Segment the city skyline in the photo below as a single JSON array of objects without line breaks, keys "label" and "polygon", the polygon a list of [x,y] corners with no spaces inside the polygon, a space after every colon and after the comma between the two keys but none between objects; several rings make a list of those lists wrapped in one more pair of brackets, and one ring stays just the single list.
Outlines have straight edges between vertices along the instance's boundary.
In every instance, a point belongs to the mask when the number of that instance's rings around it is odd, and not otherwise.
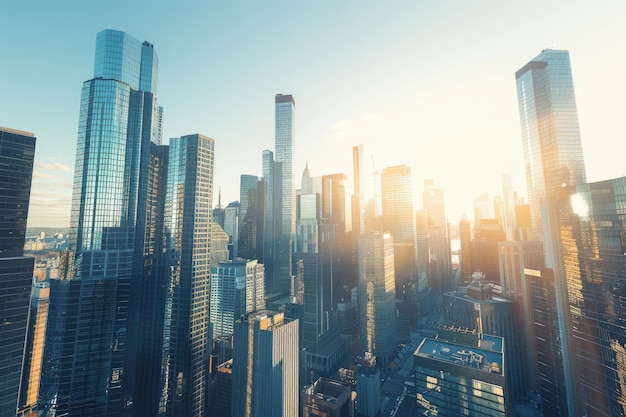
[{"label": "city skyline", "polygon": [[[511,173],[515,191],[526,194],[516,95],[513,72],[545,48],[570,50],[588,182],[622,176],[619,158],[626,146],[619,138],[620,105],[614,105],[626,89],[618,76],[626,66],[618,41],[626,36],[624,5],[605,2],[596,4],[556,2],[549,5],[531,2],[519,6],[484,3],[482,8],[453,2],[434,5],[384,5],[348,3],[327,8],[314,5],[280,7],[280,3],[242,7],[191,4],[185,10],[160,4],[147,10],[139,4],[124,6],[126,13],[115,13],[115,1],[95,14],[89,6],[62,9],[43,3],[35,10],[16,4],[0,6],[3,15],[12,17],[0,32],[9,41],[0,45],[0,53],[21,70],[1,78],[0,88],[9,99],[0,104],[0,125],[36,133],[38,139],[29,226],[68,226],[72,178],[78,123],[76,110],[80,97],[76,86],[89,77],[94,34],[105,28],[122,29],[136,38],[160,45],[159,105],[164,106],[164,141],[199,130],[216,139],[215,187],[222,190],[222,204],[239,199],[240,174],[261,175],[262,150],[273,148],[273,95],[292,94],[298,103],[293,172],[297,179],[307,161],[313,177],[344,171],[352,180],[351,148],[365,143],[366,170],[372,172],[372,154],[377,171],[402,163],[411,167],[417,196],[424,178],[433,178],[445,191],[447,217],[455,224],[464,212],[470,219],[472,199],[488,190],[491,197],[502,193],[501,174]],[[190,27],[204,21],[206,32],[196,32]],[[459,175],[457,166],[473,166]],[[192,56],[199,63],[186,66]],[[41,95],[24,94],[36,90]]]}]

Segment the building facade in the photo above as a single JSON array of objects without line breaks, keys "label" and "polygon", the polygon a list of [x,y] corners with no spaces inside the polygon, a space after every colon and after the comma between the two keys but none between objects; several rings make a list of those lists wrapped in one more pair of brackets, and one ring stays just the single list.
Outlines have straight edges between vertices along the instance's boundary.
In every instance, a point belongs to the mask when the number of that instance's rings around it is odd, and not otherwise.
[{"label": "building facade", "polygon": [[283,313],[266,310],[263,310],[246,315],[236,322],[234,338],[232,372],[232,417],[250,417],[297,416],[299,412],[299,403],[298,372],[299,364],[298,321],[286,319]]},{"label": "building facade", "polygon": [[0,415],[15,415],[18,405],[18,396],[29,314],[29,299],[33,280],[34,258],[23,257],[36,139],[31,133],[0,127],[0,324],[0,385]]},{"label": "building facade", "polygon": [[296,225],[295,206],[295,188],[293,172],[295,121],[295,101],[292,95],[276,94],[275,99],[275,162],[274,172],[275,180],[275,186],[279,186],[280,194],[275,193],[274,208],[280,217],[279,221],[274,223],[275,231],[274,241],[275,245],[274,253],[275,259],[275,267],[274,271],[275,283],[274,291],[283,292],[288,292],[290,287],[290,279],[292,275],[292,248]]},{"label": "building facade", "polygon": [[396,343],[395,273],[394,266],[393,238],[387,233],[371,233],[362,235],[359,244],[358,274],[359,278],[358,292],[359,296],[359,319],[361,351],[370,353],[376,357],[379,364],[385,367],[392,358]]},{"label": "building facade", "polygon": [[165,250],[166,263],[164,284],[166,289],[163,338],[163,355],[161,371],[162,386],[159,407],[159,416],[205,416],[208,406],[211,345],[212,338],[209,320],[209,305],[211,262],[212,200],[214,156],[214,139],[198,134],[170,139],[170,156],[168,173],[165,222],[168,245]]}]

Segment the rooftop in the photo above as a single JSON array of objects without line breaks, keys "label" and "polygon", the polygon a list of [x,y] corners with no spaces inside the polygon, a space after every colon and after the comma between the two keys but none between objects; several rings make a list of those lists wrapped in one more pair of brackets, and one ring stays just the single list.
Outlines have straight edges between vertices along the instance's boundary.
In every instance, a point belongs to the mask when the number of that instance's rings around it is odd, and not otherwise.
[{"label": "rooftop", "polygon": [[484,336],[479,347],[473,347],[446,341],[439,339],[425,338],[415,352],[415,356],[425,357],[456,364],[460,366],[464,366],[499,375],[503,375],[503,365],[502,338],[491,336]]}]

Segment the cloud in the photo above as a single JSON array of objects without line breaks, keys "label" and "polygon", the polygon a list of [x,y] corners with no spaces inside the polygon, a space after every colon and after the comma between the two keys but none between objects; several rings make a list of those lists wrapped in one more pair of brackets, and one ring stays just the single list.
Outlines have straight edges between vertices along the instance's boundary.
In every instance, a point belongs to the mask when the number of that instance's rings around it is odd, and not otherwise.
[{"label": "cloud", "polygon": [[33,177],[35,178],[46,179],[50,179],[55,177],[51,175],[37,171],[33,171]]},{"label": "cloud", "polygon": [[35,165],[38,168],[46,170],[59,170],[65,172],[71,172],[71,168],[68,166],[62,163],[58,162],[52,163],[48,163],[36,162]]}]

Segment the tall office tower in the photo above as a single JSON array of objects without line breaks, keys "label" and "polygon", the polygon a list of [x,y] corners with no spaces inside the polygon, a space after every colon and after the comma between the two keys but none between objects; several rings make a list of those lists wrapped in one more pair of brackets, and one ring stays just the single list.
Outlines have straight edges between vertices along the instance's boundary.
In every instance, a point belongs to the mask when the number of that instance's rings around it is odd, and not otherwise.
[{"label": "tall office tower", "polygon": [[380,405],[381,407],[381,388],[380,371],[376,365],[377,358],[366,352],[363,359],[360,362],[356,373],[355,382],[356,387],[357,417],[379,417],[381,414]]},{"label": "tall office tower", "polygon": [[292,247],[295,230],[296,219],[295,212],[295,187],[293,175],[295,110],[295,102],[292,95],[276,94],[275,99],[275,179],[280,181],[279,200],[274,199],[274,208],[280,216],[280,220],[274,224],[275,230],[275,248],[274,252],[276,269],[273,271],[275,279],[274,291],[281,292],[289,292],[292,273]]},{"label": "tall office tower", "polygon": [[532,342],[528,353],[532,358],[529,366],[531,387],[540,393],[544,416],[564,417],[570,415],[569,410],[571,406],[568,402],[564,364],[562,358],[562,347],[556,301],[555,276],[551,269],[537,268],[526,268],[524,272],[526,283],[525,291],[530,305],[530,316],[527,320],[528,328]]},{"label": "tall office tower", "polygon": [[330,261],[333,289],[332,302],[334,306],[343,299],[347,299],[351,296],[349,290],[357,285],[354,259],[352,255],[352,240],[349,234],[351,226],[350,209],[346,191],[347,178],[345,174],[340,174],[323,175],[322,180],[322,192],[321,196],[322,212],[322,217],[330,226],[329,232],[330,256]]},{"label": "tall office tower", "polygon": [[[425,415],[452,416],[468,415],[473,416],[488,416],[503,417],[513,413],[505,394],[505,355],[504,349],[506,344],[501,337],[487,335],[452,333],[453,337],[424,338],[414,354],[415,380],[418,404],[425,409]],[[453,340],[464,340],[458,342]]]},{"label": "tall office tower", "polygon": [[217,223],[213,222],[211,225],[211,266],[217,266],[221,262],[227,262],[229,259],[229,251],[228,247],[229,243],[229,237],[226,233]]},{"label": "tall office tower", "polygon": [[471,268],[473,272],[479,271],[483,272],[485,279],[496,283],[500,283],[500,274],[498,246],[500,242],[506,241],[506,235],[503,228],[496,219],[482,219],[475,225],[472,243]]},{"label": "tall office tower", "polygon": [[502,174],[502,199],[504,206],[504,221],[503,225],[505,229],[507,240],[516,240],[515,234],[514,232],[516,227],[515,206],[515,193],[512,185],[511,174]]},{"label": "tall office tower", "polygon": [[40,380],[43,361],[43,355],[46,327],[48,314],[50,287],[48,282],[34,282],[32,289],[28,321],[28,325],[21,376],[17,416],[36,416]]},{"label": "tall office tower", "polygon": [[[578,120],[575,96],[568,51],[554,50],[545,50],[515,73],[516,78],[528,194],[530,204],[533,239],[543,240],[546,247],[546,256],[551,258],[553,249],[549,243],[551,224],[554,220],[550,214],[547,200],[554,197],[557,190],[564,186],[586,183],[586,176]],[[551,265],[555,260],[548,259],[547,265]]]},{"label": "tall office tower", "polygon": [[417,292],[425,289],[427,283],[424,281],[415,283],[413,278],[415,271],[415,242],[416,238],[415,215],[413,207],[413,191],[411,173],[409,166],[398,166],[388,167],[383,170],[381,176],[382,216],[383,230],[390,233],[393,238],[394,246],[394,263],[396,279],[395,285],[398,298],[414,304],[417,299]]},{"label": "tall office tower", "polygon": [[213,209],[212,216],[213,222],[214,222],[219,225],[223,230],[224,226],[224,223],[225,211],[224,207],[221,202],[221,186],[218,192],[218,202],[217,206]]},{"label": "tall office tower", "polygon": [[581,415],[626,416],[626,312],[625,305],[626,285],[626,222],[622,211],[626,204],[626,177],[614,179],[579,185],[565,190],[559,200],[560,233],[565,277],[568,286],[569,306],[573,339],[573,355],[576,366],[577,396]]},{"label": "tall office tower", "polygon": [[232,387],[232,368],[233,360],[231,359],[224,362],[217,367],[215,386],[215,401],[212,408],[213,414],[214,417],[231,417]]},{"label": "tall office tower", "polygon": [[232,372],[232,417],[250,417],[297,416],[299,405],[298,370],[299,364],[298,321],[285,318],[283,313],[267,310],[247,314],[235,323]]},{"label": "tall office tower", "polygon": [[464,218],[459,221],[460,246],[461,252],[461,277],[464,282],[470,280],[473,272],[471,259],[472,253],[472,243],[470,222]]},{"label": "tall office tower", "polygon": [[498,243],[500,271],[500,283],[503,296],[514,299],[520,299],[524,297],[526,285],[524,275],[524,268],[544,268],[543,244],[538,241],[508,241]]},{"label": "tall office tower", "polygon": [[433,179],[426,179],[424,182],[423,206],[426,211],[428,226],[428,233],[430,280],[430,285],[440,293],[447,284],[451,269],[450,245],[445,214],[443,190],[435,185]]},{"label": "tall office tower", "polygon": [[34,134],[0,127],[0,341],[0,415],[15,415],[18,404],[18,394],[29,312],[29,297],[33,280],[34,258],[23,257],[36,139]]},{"label": "tall office tower", "polygon": [[268,293],[274,291],[274,269],[275,258],[274,253],[274,241],[275,237],[274,220],[278,214],[274,209],[274,196],[276,192],[281,190],[275,190],[275,172],[274,153],[268,150],[264,150],[262,156],[262,161],[263,187],[265,192],[265,196],[263,206],[263,234],[262,257],[265,266],[266,280],[266,289]]},{"label": "tall office tower", "polygon": [[320,378],[313,383],[305,388],[302,397],[302,403],[301,405],[303,417],[313,417],[317,416],[336,417],[354,417],[354,401],[352,397],[351,385],[347,383],[324,378]]},{"label": "tall office tower", "polygon": [[168,174],[165,221],[165,228],[168,232],[166,252],[165,283],[166,292],[161,380],[163,384],[158,414],[166,416],[205,416],[207,411],[209,383],[209,360],[211,353],[211,340],[209,318],[209,309],[212,214],[211,206],[213,186],[214,140],[199,134],[170,139],[170,158]]},{"label": "tall office tower", "polygon": [[506,221],[505,216],[506,218],[504,203],[501,196],[493,196],[494,217],[503,228],[506,235],[505,223]]},{"label": "tall office tower", "polygon": [[493,218],[490,207],[489,202],[489,198],[488,193],[484,193],[474,199],[474,223],[475,225],[479,224],[481,220]]},{"label": "tall office tower", "polygon": [[234,259],[238,257],[239,237],[240,212],[241,214],[240,204],[238,201],[234,201],[226,205],[224,217],[224,231],[229,235],[229,247],[231,251],[230,259]]},{"label": "tall office tower", "polygon": [[396,344],[395,274],[394,265],[394,248],[392,236],[388,233],[369,233],[361,236],[359,243],[358,275],[359,279],[358,291],[359,295],[359,318],[361,350],[370,353],[378,358],[379,364],[384,367],[391,361]]},{"label": "tall office tower", "polygon": [[161,156],[160,147],[162,112],[157,104],[156,97],[158,59],[152,45],[118,31],[105,30],[97,34],[94,77],[83,83],[79,121],[69,239],[75,254],[70,277],[51,280],[49,320],[46,335],[44,367],[41,386],[41,405],[48,411],[61,415],[125,415],[144,409],[144,393],[151,389],[143,381],[146,372],[140,359],[147,340],[140,332],[145,309],[143,294],[160,243],[153,231],[159,229],[152,206],[159,198],[151,187],[160,181],[151,175],[165,175],[164,169],[159,170],[155,165]]},{"label": "tall office tower", "polygon": [[245,314],[265,308],[264,275],[264,267],[255,260],[251,261],[236,260],[234,261],[222,262],[218,265],[211,268],[210,321],[213,326],[213,337],[217,338],[225,336],[232,336],[235,321]]},{"label": "tall office tower", "polygon": [[527,393],[528,381],[527,367],[525,363],[526,357],[525,339],[522,335],[522,319],[518,314],[517,302],[502,297],[494,291],[493,284],[470,283],[466,287],[460,286],[453,292],[445,293],[443,298],[444,314],[444,325],[452,326],[475,331],[481,334],[496,335],[504,338],[505,345],[503,351],[506,355],[507,361],[503,370],[506,381],[506,394],[509,400],[516,400]]},{"label": "tall office tower", "polygon": [[555,199],[564,186],[571,186],[586,183],[586,178],[571,69],[568,51],[545,50],[515,73],[517,88],[521,130],[531,218],[531,240],[540,240],[544,242],[545,266],[554,270],[556,289],[556,296],[564,366],[567,384],[568,402],[573,405],[569,411],[572,416],[580,413],[576,408],[576,376],[573,372],[573,357],[570,349],[572,345],[571,334],[566,329],[571,328],[567,303],[568,290],[562,260],[559,235],[559,225]]},{"label": "tall office tower", "polygon": [[365,179],[365,164],[364,145],[360,144],[352,148],[353,164],[354,193],[352,197],[352,231],[357,242],[360,234],[364,232],[365,224]]},{"label": "tall office tower", "polygon": [[263,212],[264,192],[263,181],[256,176],[248,175],[242,175],[240,183],[240,209],[239,222],[238,257],[245,259],[256,259],[263,263],[262,250],[258,250],[262,247],[263,239]]},{"label": "tall office tower", "polygon": [[318,194],[300,194],[297,200],[297,228],[294,260],[299,265],[298,277],[303,286],[303,314],[301,323],[302,331],[302,348],[306,349],[303,359],[307,372],[304,383],[311,383],[309,375],[328,375],[342,357],[350,351],[350,338],[340,334],[337,322],[337,313],[333,303],[333,279],[340,279],[333,276],[334,265],[333,246],[334,241],[331,222],[321,217],[322,207]]},{"label": "tall office tower", "polygon": [[432,296],[432,288],[430,280],[429,251],[429,243],[427,214],[425,209],[416,210],[415,220],[416,224],[416,270],[418,282],[425,281],[426,285],[425,291],[418,291],[418,315],[423,316],[429,314],[434,306],[434,299]]}]

